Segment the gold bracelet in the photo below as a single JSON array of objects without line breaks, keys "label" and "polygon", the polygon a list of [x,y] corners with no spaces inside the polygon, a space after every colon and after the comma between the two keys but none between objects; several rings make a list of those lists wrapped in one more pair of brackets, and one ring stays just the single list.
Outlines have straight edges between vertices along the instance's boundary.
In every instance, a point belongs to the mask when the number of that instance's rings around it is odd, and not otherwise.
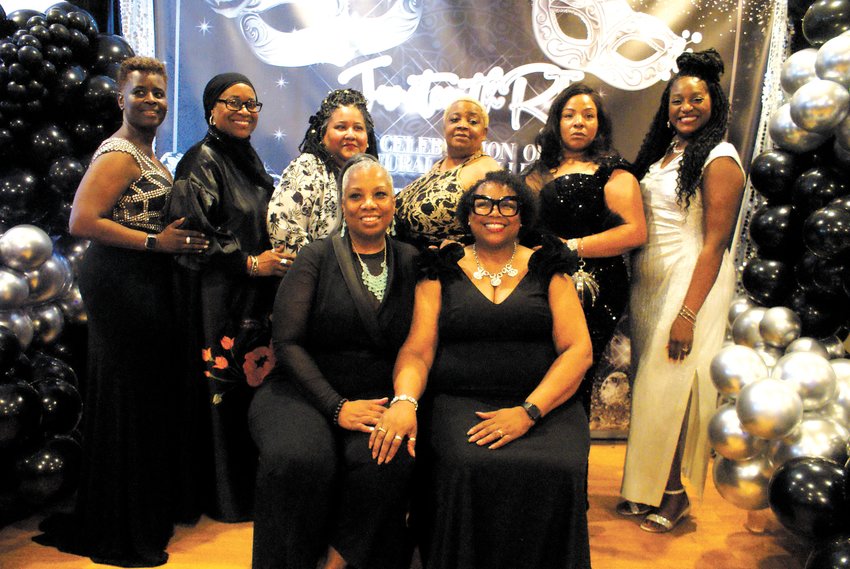
[{"label": "gold bracelet", "polygon": [[249,270],[249,277],[257,277],[259,270],[259,262],[257,256],[250,255],[249,259],[251,263],[251,266]]},{"label": "gold bracelet", "polygon": [[677,316],[685,320],[691,324],[692,328],[695,328],[696,324],[696,319],[692,316],[682,308],[679,312]]}]

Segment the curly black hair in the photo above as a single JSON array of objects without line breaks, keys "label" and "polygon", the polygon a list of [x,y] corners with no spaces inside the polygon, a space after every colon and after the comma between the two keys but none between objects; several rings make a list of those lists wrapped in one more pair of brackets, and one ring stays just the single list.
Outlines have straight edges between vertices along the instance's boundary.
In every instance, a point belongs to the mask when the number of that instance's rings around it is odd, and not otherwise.
[{"label": "curly black hair", "polygon": [[711,115],[709,120],[685,148],[677,180],[677,202],[687,210],[701,181],[703,166],[711,150],[724,139],[728,124],[729,104],[728,99],[719,82],[725,67],[719,53],[713,47],[701,52],[686,52],[679,55],[676,61],[679,71],[668,83],[662,95],[659,107],[641,146],[634,163],[634,173],[640,179],[645,175],[651,165],[663,157],[667,152],[676,132],[669,122],[669,104],[671,88],[680,77],[696,77],[706,83],[711,101]]},{"label": "curly black hair", "polygon": [[309,125],[302,141],[298,147],[301,152],[315,155],[325,163],[332,172],[337,172],[339,167],[322,142],[331,116],[336,109],[347,106],[354,106],[360,110],[366,124],[368,142],[366,153],[378,158],[378,149],[373,120],[368,110],[368,102],[362,93],[354,89],[337,89],[329,93],[322,102],[318,111],[309,118]]},{"label": "curly black hair", "polygon": [[469,218],[473,210],[474,195],[478,193],[481,187],[486,184],[491,183],[502,185],[513,191],[518,199],[520,219],[524,228],[533,226],[536,220],[537,211],[536,200],[531,190],[520,177],[506,170],[501,169],[489,172],[463,193],[459,200],[456,212],[456,216],[466,231],[470,232]]}]

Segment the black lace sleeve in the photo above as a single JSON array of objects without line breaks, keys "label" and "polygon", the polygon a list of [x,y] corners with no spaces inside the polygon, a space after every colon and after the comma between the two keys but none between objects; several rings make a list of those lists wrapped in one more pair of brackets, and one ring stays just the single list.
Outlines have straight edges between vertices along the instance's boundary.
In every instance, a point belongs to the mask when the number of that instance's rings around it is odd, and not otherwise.
[{"label": "black lace sleeve", "polygon": [[549,234],[541,236],[541,247],[533,253],[529,261],[529,273],[535,278],[547,283],[555,273],[566,273],[571,275],[577,270],[578,258],[575,252],[570,250],[558,237]]},{"label": "black lace sleeve", "polygon": [[464,254],[462,245],[458,243],[452,243],[440,248],[426,248],[420,251],[417,261],[418,280],[443,280],[455,278],[460,276],[461,269],[457,264]]}]

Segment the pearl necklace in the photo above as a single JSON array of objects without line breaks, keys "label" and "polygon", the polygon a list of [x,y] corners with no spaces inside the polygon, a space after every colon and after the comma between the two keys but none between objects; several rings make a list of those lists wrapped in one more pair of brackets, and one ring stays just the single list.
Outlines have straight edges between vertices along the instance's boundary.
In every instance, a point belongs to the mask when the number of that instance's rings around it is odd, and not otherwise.
[{"label": "pearl necklace", "polygon": [[490,277],[490,283],[494,288],[500,285],[502,281],[501,277],[507,274],[508,276],[513,277],[518,274],[518,270],[513,268],[511,264],[514,258],[517,248],[516,240],[513,245],[513,251],[511,256],[507,263],[503,266],[501,270],[494,274],[484,269],[480,262],[475,243],[472,247],[473,254],[477,269],[473,274],[473,276],[476,280],[480,280],[485,276]]},{"label": "pearl necklace", "polygon": [[376,297],[379,302],[382,302],[386,288],[388,278],[387,263],[387,247],[386,244],[383,250],[383,260],[381,264],[381,272],[377,275],[373,275],[369,270],[367,266],[360,256],[359,252],[352,246],[355,253],[361,266],[361,279],[365,287]]}]

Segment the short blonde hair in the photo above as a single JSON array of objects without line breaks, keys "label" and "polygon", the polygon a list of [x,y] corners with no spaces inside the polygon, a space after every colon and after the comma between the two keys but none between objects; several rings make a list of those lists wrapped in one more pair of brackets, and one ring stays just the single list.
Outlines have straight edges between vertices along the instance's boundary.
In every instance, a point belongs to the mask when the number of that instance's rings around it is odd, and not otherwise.
[{"label": "short blonde hair", "polygon": [[478,107],[479,110],[482,116],[483,123],[485,128],[489,127],[489,115],[483,104],[476,98],[469,96],[461,96],[448,105],[444,111],[443,120],[446,121],[448,117],[449,109],[456,104],[460,102],[466,102]]},{"label": "short blonde hair", "polygon": [[133,56],[123,60],[118,70],[117,83],[120,90],[128,79],[129,74],[135,71],[138,71],[144,74],[153,74],[162,76],[167,81],[168,77],[164,63],[154,58],[142,56]]}]

